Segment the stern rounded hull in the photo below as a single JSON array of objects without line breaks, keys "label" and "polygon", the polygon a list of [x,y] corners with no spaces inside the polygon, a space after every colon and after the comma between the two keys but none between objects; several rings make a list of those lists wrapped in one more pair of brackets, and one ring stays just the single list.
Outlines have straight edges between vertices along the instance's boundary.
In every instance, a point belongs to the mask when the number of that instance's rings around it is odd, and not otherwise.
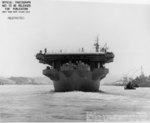
[{"label": "stern rounded hull", "polygon": [[92,71],[73,70],[67,71],[58,71],[54,69],[47,69],[43,70],[43,74],[48,77],[52,80],[53,80],[54,88],[56,92],[74,91],[81,91],[92,92],[99,91],[100,84],[100,80],[104,78],[107,74],[108,73],[108,69],[104,68],[100,68]]}]

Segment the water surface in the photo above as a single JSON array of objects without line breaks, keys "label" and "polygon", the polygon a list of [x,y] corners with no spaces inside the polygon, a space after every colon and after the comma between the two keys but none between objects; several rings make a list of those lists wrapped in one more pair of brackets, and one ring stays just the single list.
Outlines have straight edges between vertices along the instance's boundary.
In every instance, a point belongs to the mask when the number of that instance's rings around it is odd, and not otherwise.
[{"label": "water surface", "polygon": [[101,86],[102,92],[93,93],[91,92],[81,92],[77,91],[71,92],[57,92],[57,93],[53,91],[53,85],[0,85],[0,121],[30,122],[34,122],[38,121],[42,122],[46,121],[50,122],[51,121],[150,121],[150,88],[138,88],[135,90],[124,90],[123,87],[107,86]]}]

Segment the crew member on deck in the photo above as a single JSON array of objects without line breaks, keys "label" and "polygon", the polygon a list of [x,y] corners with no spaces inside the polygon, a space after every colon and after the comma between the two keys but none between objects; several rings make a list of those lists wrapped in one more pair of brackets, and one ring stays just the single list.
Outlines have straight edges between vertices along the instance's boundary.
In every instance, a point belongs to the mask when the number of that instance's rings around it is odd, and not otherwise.
[{"label": "crew member on deck", "polygon": [[40,50],[40,54],[42,54],[42,50]]},{"label": "crew member on deck", "polygon": [[82,52],[84,52],[84,48],[82,48]]},{"label": "crew member on deck", "polygon": [[47,53],[47,49],[45,47],[44,52],[45,50],[45,55]]}]

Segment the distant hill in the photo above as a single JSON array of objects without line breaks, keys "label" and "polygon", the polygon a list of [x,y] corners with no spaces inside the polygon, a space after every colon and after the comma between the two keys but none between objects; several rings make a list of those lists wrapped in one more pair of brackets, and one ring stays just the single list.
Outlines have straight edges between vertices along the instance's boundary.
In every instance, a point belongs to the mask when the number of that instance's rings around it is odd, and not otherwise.
[{"label": "distant hill", "polygon": [[[27,84],[34,85],[45,85],[52,84],[52,82],[49,78],[45,77],[11,77],[7,78],[3,77],[0,77],[0,85],[23,85]],[[122,86],[129,81],[129,78],[124,78],[126,77],[120,78],[122,77],[115,75],[117,76],[108,76],[101,81],[101,84],[106,85]],[[141,87],[150,87],[150,76],[147,77],[143,75],[142,75],[140,76],[139,76],[134,79],[132,79],[133,82],[137,84]],[[118,81],[115,81],[116,80]]]},{"label": "distant hill", "polygon": [[113,82],[108,83],[104,83],[104,85],[109,85],[120,86],[124,86],[125,85],[130,81],[134,84],[138,85],[140,87],[150,87],[150,76],[146,76],[143,74],[141,75],[136,77],[135,79],[124,77],[123,78]]},{"label": "distant hill", "polygon": [[52,84],[52,82],[49,78],[43,77],[32,77],[34,78],[30,77],[10,77],[8,78],[0,77],[0,85],[7,85],[5,84],[14,85],[16,84],[19,85],[29,84],[34,85],[39,85],[48,84]]},{"label": "distant hill", "polygon": [[0,78],[0,85],[11,84],[15,84],[16,82],[7,78],[1,77]]}]

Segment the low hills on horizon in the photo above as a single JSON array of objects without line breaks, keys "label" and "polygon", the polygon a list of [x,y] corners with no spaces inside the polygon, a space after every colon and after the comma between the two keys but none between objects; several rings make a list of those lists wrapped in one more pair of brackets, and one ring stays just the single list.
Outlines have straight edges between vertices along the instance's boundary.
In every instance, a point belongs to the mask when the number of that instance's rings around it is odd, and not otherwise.
[{"label": "low hills on horizon", "polygon": [[142,73],[141,75],[136,77],[133,79],[134,78],[129,78],[126,76],[125,76],[122,78],[116,81],[109,83],[104,83],[104,85],[108,85],[119,86],[124,86],[128,84],[129,82],[133,82],[132,83],[139,86],[140,87],[150,87],[150,75],[148,76],[146,76]]},{"label": "low hills on horizon", "polygon": [[0,77],[0,85],[27,85],[25,84],[34,85],[47,85],[52,84],[52,82],[49,78],[45,77],[7,77],[9,78],[4,77]]},{"label": "low hills on horizon", "polygon": [[[26,84],[31,85],[49,85],[53,84],[52,80],[51,80],[47,77],[42,76],[44,77],[24,77],[18,76],[20,77],[16,76],[8,77],[4,77],[0,76],[0,85],[28,85]],[[101,84],[103,85],[104,84],[105,86],[105,82],[107,85],[107,83],[111,83],[119,78],[119,76],[109,76],[102,80]]]},{"label": "low hills on horizon", "polygon": [[[0,85],[51,85],[54,83],[47,77],[0,77]],[[123,86],[129,82],[129,81],[132,81],[139,85],[139,87],[150,87],[150,76],[145,76],[144,74],[139,76],[138,76],[134,79],[129,80],[131,79],[130,78],[122,77],[122,78],[119,76],[109,76],[104,79],[101,81],[101,85],[114,86]]]}]

